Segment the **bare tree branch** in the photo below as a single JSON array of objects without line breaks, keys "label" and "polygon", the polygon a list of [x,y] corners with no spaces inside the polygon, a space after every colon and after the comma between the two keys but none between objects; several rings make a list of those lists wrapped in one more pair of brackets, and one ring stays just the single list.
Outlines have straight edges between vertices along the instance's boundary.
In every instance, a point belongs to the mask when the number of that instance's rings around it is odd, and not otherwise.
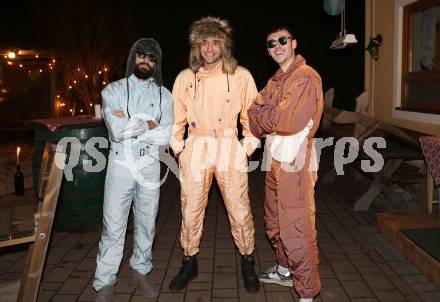
[{"label": "bare tree branch", "polygon": [[109,79],[121,74],[126,61],[128,50],[135,37],[134,7],[132,2],[119,0],[112,1],[96,0],[58,1],[50,0],[34,2],[37,21],[41,26],[43,30],[42,34],[49,37],[49,43],[56,53],[60,55],[65,66],[64,76],[66,87],[70,86],[80,94],[85,108],[91,114],[92,105],[100,102],[100,91],[108,83]]}]

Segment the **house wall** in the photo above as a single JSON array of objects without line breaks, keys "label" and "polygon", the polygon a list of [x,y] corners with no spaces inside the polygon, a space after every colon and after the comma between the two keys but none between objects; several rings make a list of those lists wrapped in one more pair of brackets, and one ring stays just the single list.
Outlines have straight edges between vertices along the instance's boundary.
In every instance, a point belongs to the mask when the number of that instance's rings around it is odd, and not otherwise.
[{"label": "house wall", "polygon": [[440,115],[403,111],[394,109],[400,106],[400,88],[401,42],[400,30],[399,9],[405,5],[415,2],[415,0],[366,0],[365,5],[366,10],[365,17],[365,45],[368,45],[369,38],[379,33],[383,36],[383,42],[379,49],[379,57],[378,61],[372,60],[368,52],[365,52],[365,89],[370,91],[370,114],[377,119],[402,127],[434,135],[440,136]]}]

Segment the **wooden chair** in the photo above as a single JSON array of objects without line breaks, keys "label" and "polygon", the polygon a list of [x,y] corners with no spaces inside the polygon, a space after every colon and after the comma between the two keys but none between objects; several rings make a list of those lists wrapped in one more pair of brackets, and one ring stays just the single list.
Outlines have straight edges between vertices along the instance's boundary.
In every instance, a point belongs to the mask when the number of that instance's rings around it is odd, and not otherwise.
[{"label": "wooden chair", "polygon": [[34,216],[34,225],[33,232],[20,232],[22,233],[12,232],[17,228],[11,225],[10,230],[9,238],[0,242],[0,247],[11,246],[26,243],[30,243],[25,268],[21,282],[20,288],[17,301],[36,301],[47,252],[50,237],[61,184],[63,175],[65,159],[66,157],[65,153],[57,150],[55,145],[47,143],[44,149],[39,175],[39,188],[37,196],[38,204],[37,210]]}]

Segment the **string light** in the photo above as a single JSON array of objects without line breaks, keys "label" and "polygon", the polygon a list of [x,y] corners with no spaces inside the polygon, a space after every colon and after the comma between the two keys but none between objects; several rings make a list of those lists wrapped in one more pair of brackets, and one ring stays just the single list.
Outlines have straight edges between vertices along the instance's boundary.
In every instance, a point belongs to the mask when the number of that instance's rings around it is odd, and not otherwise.
[{"label": "string light", "polygon": [[11,51],[7,53],[9,54],[6,56],[10,59],[14,59],[16,56],[15,52]]},{"label": "string light", "polygon": [[[97,76],[101,76],[103,72],[107,72],[109,71],[109,67],[101,67],[103,68],[98,70],[96,75],[92,76],[94,77]],[[53,64],[51,64],[56,62],[56,58],[51,60],[52,63],[48,63],[48,71],[52,71],[54,67]],[[79,84],[79,80],[75,80],[71,83],[73,84],[67,85],[68,90],[69,89],[73,89],[73,85],[75,85]],[[28,73],[31,78],[32,76],[33,70],[29,69],[28,68]],[[46,70],[42,68],[38,68],[39,73],[42,73]],[[7,64],[11,66],[15,63],[11,61],[7,61]],[[88,79],[89,75],[88,74],[84,74],[84,79]],[[17,64],[21,69],[24,67],[24,64]],[[108,81],[101,81],[102,85],[106,85]],[[77,71],[81,72],[81,68],[77,66]],[[7,59],[9,57],[8,54],[7,54],[3,56]],[[37,58],[40,56],[36,53],[35,58]]]},{"label": "string light", "polygon": [[39,55],[37,54],[36,53],[35,58],[39,58]]},{"label": "string light", "polygon": [[72,112],[74,110],[70,109],[69,108],[69,112]]}]

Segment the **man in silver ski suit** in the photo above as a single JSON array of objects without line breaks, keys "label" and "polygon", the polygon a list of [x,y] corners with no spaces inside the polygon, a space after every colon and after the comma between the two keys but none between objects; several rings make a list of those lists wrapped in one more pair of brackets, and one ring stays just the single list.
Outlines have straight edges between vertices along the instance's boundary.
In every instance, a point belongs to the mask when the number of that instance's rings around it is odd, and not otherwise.
[{"label": "man in silver ski suit", "polygon": [[103,107],[102,111],[111,143],[105,185],[103,211],[103,230],[96,262],[97,266],[92,287],[97,291],[96,301],[111,301],[116,278],[122,258],[129,211],[133,200],[134,234],[133,253],[129,262],[134,281],[144,296],[153,297],[158,296],[158,291],[148,274],[152,269],[152,246],[155,233],[155,222],[159,201],[160,177],[159,146],[169,144],[173,121],[173,106],[172,95],[162,84],[161,66],[162,52],[158,43],[154,39],[142,38],[134,43],[128,57],[125,78],[111,83],[102,90]]}]

